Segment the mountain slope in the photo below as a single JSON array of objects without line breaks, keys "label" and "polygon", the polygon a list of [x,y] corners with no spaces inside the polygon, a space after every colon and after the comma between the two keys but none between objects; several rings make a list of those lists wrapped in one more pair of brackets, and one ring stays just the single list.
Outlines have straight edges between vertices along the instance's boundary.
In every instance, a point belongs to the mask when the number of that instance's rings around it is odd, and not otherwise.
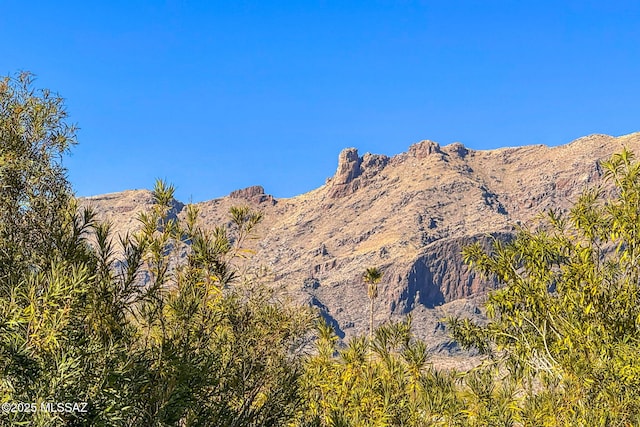
[{"label": "mountain slope", "polygon": [[[336,327],[342,337],[364,332],[368,325],[368,297],[361,276],[366,267],[376,266],[385,271],[376,308],[376,322],[412,313],[416,332],[431,342],[434,349],[448,349],[446,334],[439,319],[447,314],[478,314],[477,299],[496,283],[480,278],[463,265],[460,250],[475,239],[489,244],[492,238],[509,239],[516,225],[529,222],[542,210],[550,208],[568,208],[585,187],[599,182],[601,172],[597,163],[625,146],[640,154],[640,132],[616,138],[604,135],[591,135],[559,147],[529,146],[476,152],[457,143],[442,147],[431,140],[412,145],[407,152],[391,157],[366,153],[361,157],[353,147],[340,152],[336,173],[320,188],[290,199],[275,199],[258,186],[236,191],[225,197],[198,204],[203,225],[210,226],[226,223],[228,210],[231,205],[246,204],[262,211],[265,219],[259,230],[260,239],[256,241],[254,262],[268,267],[272,274],[271,280],[282,296],[298,303],[316,305]],[[149,191],[128,191],[120,193],[87,198],[82,201],[93,206],[102,218],[112,221],[120,233],[136,227],[135,212],[150,207],[151,195]],[[184,205],[177,203],[176,210],[180,211]]]}]

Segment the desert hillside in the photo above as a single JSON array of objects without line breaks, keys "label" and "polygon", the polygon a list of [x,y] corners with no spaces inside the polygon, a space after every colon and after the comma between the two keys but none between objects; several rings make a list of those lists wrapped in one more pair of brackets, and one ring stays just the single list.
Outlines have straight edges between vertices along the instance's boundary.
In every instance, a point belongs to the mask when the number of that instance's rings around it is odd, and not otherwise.
[{"label": "desert hillside", "polygon": [[[376,307],[376,322],[412,313],[417,335],[428,339],[434,350],[446,350],[450,348],[441,318],[449,314],[479,315],[478,304],[483,294],[497,283],[481,279],[462,263],[461,248],[476,239],[487,243],[493,238],[508,239],[516,225],[529,222],[545,208],[568,208],[585,187],[599,182],[602,173],[597,163],[625,147],[640,154],[640,133],[623,136],[591,135],[558,147],[530,146],[483,151],[471,150],[459,143],[443,146],[431,141],[422,141],[410,146],[407,152],[392,157],[367,153],[361,156],[355,148],[347,148],[339,154],[337,171],[321,187],[293,198],[276,199],[258,186],[238,190],[223,198],[199,203],[202,223],[211,227],[228,222],[227,213],[230,206],[246,204],[265,213],[255,245],[254,264],[268,267],[272,281],[282,298],[318,307],[343,338],[364,332],[368,325],[368,296],[360,277],[366,267],[376,266],[384,271]],[[93,206],[101,218],[110,220],[119,232],[135,229],[136,213],[149,207],[152,194],[145,189],[85,198],[82,202]],[[184,205],[176,201],[176,210],[179,215]]]}]

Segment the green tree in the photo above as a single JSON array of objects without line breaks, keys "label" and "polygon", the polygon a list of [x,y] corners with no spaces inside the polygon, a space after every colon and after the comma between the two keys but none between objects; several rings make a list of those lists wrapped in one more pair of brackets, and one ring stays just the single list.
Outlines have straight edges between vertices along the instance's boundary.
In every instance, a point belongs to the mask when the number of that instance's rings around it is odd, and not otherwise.
[{"label": "green tree", "polygon": [[50,254],[59,249],[64,220],[74,213],[68,209],[72,195],[60,157],[76,142],[75,127],[67,123],[67,114],[63,99],[47,90],[37,90],[33,88],[33,76],[25,72],[13,77],[0,78],[0,277],[10,281],[12,277],[18,277],[24,269],[40,269],[47,266]]},{"label": "green tree", "polygon": [[382,276],[382,272],[375,267],[371,267],[366,269],[363,275],[363,281],[367,286],[368,296],[370,300],[370,320],[369,337],[371,341],[373,337],[374,323],[374,303],[378,296],[378,284],[381,280]]},{"label": "green tree", "polygon": [[535,229],[521,229],[515,239],[508,243],[496,241],[488,254],[477,244],[463,250],[466,261],[485,274],[497,277],[505,286],[489,294],[486,307],[490,322],[484,326],[458,319],[450,319],[454,336],[463,344],[476,347],[489,354],[506,367],[514,380],[519,381],[528,397],[523,407],[523,424],[528,425],[638,425],[640,421],[640,261],[640,165],[626,148],[602,164],[607,187],[598,187],[586,190],[569,212],[550,211]]}]

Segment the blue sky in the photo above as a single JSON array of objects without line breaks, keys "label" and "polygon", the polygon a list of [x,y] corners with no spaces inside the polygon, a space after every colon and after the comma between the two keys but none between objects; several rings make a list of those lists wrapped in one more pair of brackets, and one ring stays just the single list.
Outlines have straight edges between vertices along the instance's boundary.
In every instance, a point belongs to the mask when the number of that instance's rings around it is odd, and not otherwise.
[{"label": "blue sky", "polygon": [[90,195],[136,188],[150,188],[156,178],[165,178],[177,186],[177,196],[184,201],[200,201],[223,196],[235,189],[258,184],[277,197],[289,197],[314,189],[336,170],[338,153],[345,147],[389,155],[403,152],[413,143],[427,138],[445,144],[457,141],[475,149],[532,144],[558,145],[589,133],[626,134],[640,130],[640,2],[634,1],[303,1],[31,1],[2,0],[0,12],[0,75],[28,69],[37,75],[37,86],[54,90],[66,98],[71,120],[80,126],[79,143],[64,161],[77,195]]}]

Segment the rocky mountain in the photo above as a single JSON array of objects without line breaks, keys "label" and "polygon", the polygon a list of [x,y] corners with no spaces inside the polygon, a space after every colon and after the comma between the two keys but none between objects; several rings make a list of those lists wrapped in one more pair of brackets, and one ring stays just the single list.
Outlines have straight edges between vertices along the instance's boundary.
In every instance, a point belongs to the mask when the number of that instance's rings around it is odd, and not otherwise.
[{"label": "rocky mountain", "polygon": [[[392,157],[367,153],[361,156],[355,148],[347,148],[339,154],[337,171],[322,187],[292,198],[278,199],[268,194],[259,185],[235,191],[226,197],[199,203],[202,224],[210,227],[228,222],[227,212],[231,206],[245,204],[264,212],[264,221],[260,227],[253,262],[268,267],[280,296],[296,303],[316,306],[343,338],[367,331],[368,296],[361,278],[366,267],[375,266],[384,271],[375,317],[377,323],[411,313],[416,334],[430,341],[433,350],[446,351],[452,348],[441,320],[446,315],[480,315],[479,302],[487,290],[497,286],[496,282],[482,279],[462,263],[461,248],[475,240],[489,246],[491,239],[509,239],[517,225],[532,221],[537,214],[548,208],[568,208],[585,187],[599,182],[601,173],[598,162],[625,146],[640,154],[640,132],[616,138],[605,135],[591,135],[558,147],[530,146],[483,151],[472,150],[459,143],[442,146],[432,141],[422,141],[410,146],[407,152]],[[151,205],[151,193],[145,189],[85,198],[83,203],[92,205],[102,218],[110,220],[120,233],[137,227],[135,214]],[[176,215],[185,207],[176,201]]]}]

